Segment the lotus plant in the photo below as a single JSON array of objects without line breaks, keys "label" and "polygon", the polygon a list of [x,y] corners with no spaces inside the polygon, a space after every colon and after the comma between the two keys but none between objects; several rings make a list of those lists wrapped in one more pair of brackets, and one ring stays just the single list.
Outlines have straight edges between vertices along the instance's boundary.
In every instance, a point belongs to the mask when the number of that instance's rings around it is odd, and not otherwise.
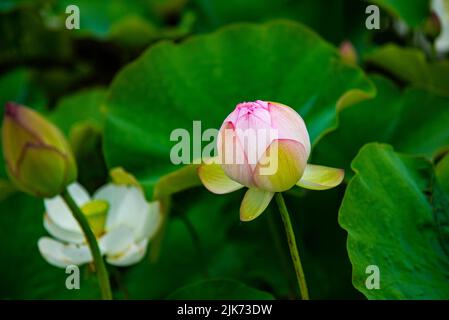
[{"label": "lotus plant", "polygon": [[308,292],[289,216],[281,193],[297,186],[313,190],[324,190],[332,188],[340,184],[344,177],[344,170],[307,163],[311,149],[310,139],[305,123],[299,114],[291,108],[280,103],[259,100],[254,102],[246,102],[238,104],[235,109],[224,121],[219,131],[217,141],[217,157],[210,159],[205,159],[203,164],[198,168],[199,177],[206,188],[215,194],[225,194],[246,187],[248,188],[240,207],[240,220],[245,221],[250,221],[258,217],[267,207],[275,195],[284,223],[301,293],[304,299],[308,299]]},{"label": "lotus plant", "polygon": [[[86,190],[79,183],[73,183],[68,187],[68,191],[87,219],[92,230],[98,242],[101,254],[106,255],[106,260],[109,264],[117,266],[128,266],[139,262],[144,257],[148,243],[157,231],[161,220],[160,207],[159,202],[147,202],[141,189],[133,186],[110,183],[100,188],[91,198]],[[80,265],[92,262],[93,259],[85,238],[80,227],[69,208],[60,195],[50,199],[45,199],[44,227],[55,239],[48,237],[39,238],[38,247],[43,257],[52,265],[64,268],[69,265]]]},{"label": "lotus plant", "polygon": [[[112,299],[112,296],[108,274],[96,238],[87,218],[73,198],[67,187],[77,179],[77,166],[69,144],[64,136],[57,127],[37,112],[31,109],[13,102],[5,104],[5,111],[2,128],[2,140],[3,152],[9,177],[19,190],[40,198],[49,198],[60,195],[72,214],[84,236],[95,264],[101,292],[103,299]],[[53,211],[55,218],[57,214]]]},{"label": "lotus plant", "polygon": [[71,150],[67,141],[58,128],[48,121],[35,111],[10,101],[5,106],[5,112],[2,129],[3,152],[6,164],[6,168],[10,178],[21,191],[40,197],[52,197],[61,193],[67,185],[75,181],[77,174],[77,167]]}]

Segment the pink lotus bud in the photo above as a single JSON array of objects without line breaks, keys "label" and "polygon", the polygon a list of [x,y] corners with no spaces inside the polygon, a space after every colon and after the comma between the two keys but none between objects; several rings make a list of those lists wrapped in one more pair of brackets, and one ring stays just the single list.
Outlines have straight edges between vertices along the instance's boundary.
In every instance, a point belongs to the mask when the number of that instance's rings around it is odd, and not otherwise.
[{"label": "pink lotus bud", "polygon": [[288,106],[277,103],[258,100],[254,102],[246,102],[238,104],[234,111],[225,119],[218,136],[218,152],[222,167],[226,174],[233,180],[248,187],[273,192],[280,192],[290,189],[299,181],[306,167],[310,151],[310,142],[308,133],[304,122],[298,113]]},{"label": "pink lotus bud", "polygon": [[340,50],[340,54],[343,60],[344,61],[349,64],[356,65],[357,63],[358,58],[357,53],[354,47],[350,41],[346,40],[341,43],[339,50]]},{"label": "pink lotus bud", "polygon": [[308,133],[303,120],[294,110],[283,104],[259,100],[255,102],[239,103],[236,108],[225,120],[219,132],[217,145],[218,149],[218,156],[210,159],[205,159],[204,163],[198,168],[198,176],[207,189],[217,194],[224,194],[240,189],[245,186],[249,188],[242,201],[240,209],[240,220],[249,221],[259,216],[268,206],[275,193],[285,191],[296,185],[303,188],[314,190],[327,190],[339,185],[344,179],[344,170],[306,163],[310,153],[310,142]]}]

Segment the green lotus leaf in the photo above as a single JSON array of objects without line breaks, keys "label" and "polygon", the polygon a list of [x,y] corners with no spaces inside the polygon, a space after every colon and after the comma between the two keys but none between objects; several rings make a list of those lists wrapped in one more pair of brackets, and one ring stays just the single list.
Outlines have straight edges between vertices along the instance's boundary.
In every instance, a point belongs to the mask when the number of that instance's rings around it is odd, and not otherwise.
[{"label": "green lotus leaf", "polygon": [[343,110],[339,115],[339,126],[337,130],[324,137],[314,150],[312,162],[346,169],[346,178],[350,178],[352,174],[349,165],[361,147],[368,142],[384,142],[393,145],[398,151],[417,154],[421,154],[432,157],[449,146],[449,99],[418,88],[408,88],[403,91],[399,89],[389,80],[380,76],[372,76],[373,81],[377,88],[379,94],[373,99],[362,102],[350,108]]},{"label": "green lotus leaf", "polygon": [[449,96],[449,61],[445,60],[433,62],[427,61],[424,52],[418,49],[412,48],[404,48],[394,44],[388,44],[374,50],[365,56],[366,62],[377,67],[404,82],[436,93],[442,95]]},{"label": "green lotus leaf", "polygon": [[349,184],[340,210],[339,223],[348,233],[347,249],[353,268],[353,285],[369,299],[449,299],[449,288],[446,283],[449,275],[449,196],[443,192],[436,179],[432,164],[423,158],[396,153],[391,146],[373,143],[363,147],[351,165],[356,174]]},{"label": "green lotus leaf", "polygon": [[[100,1],[80,0],[74,2],[70,0],[60,0],[52,4],[51,10],[48,10],[47,19],[48,22],[57,21],[60,26],[64,27],[69,13],[66,13],[66,8],[71,5],[76,5],[79,9],[80,14],[79,19],[80,29],[73,30],[78,37],[91,37],[103,40],[113,40],[128,47],[143,47],[151,42],[161,39],[176,39],[186,35],[190,32],[194,21],[193,17],[188,12],[184,13],[183,10],[187,2],[186,0],[170,0],[166,1],[152,0],[140,0],[132,1],[120,0],[105,2]],[[179,15],[179,20],[176,25],[169,25],[167,22],[169,16],[177,18]]]}]

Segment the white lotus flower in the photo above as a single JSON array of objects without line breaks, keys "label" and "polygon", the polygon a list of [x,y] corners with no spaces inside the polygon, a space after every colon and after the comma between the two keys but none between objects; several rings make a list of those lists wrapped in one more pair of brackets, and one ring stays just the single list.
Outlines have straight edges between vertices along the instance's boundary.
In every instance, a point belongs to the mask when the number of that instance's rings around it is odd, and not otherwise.
[{"label": "white lotus flower", "polygon": [[435,39],[435,44],[437,52],[442,53],[449,51],[449,0],[433,0],[431,5],[432,9],[438,17],[440,21],[441,26],[441,30],[440,34],[436,40]]},{"label": "white lotus flower", "polygon": [[[109,264],[117,266],[128,266],[139,262],[145,255],[147,245],[158,229],[161,221],[160,206],[159,202],[147,202],[141,190],[136,187],[112,184],[108,184],[100,188],[91,198],[86,190],[79,183],[73,183],[68,188],[70,194],[86,216],[93,231],[97,238],[101,253],[106,256],[106,260]],[[92,256],[81,229],[68,207],[60,196],[44,200],[46,211],[44,218],[44,227],[55,239],[48,237],[39,238],[38,244],[39,250],[46,261],[55,266],[63,268],[69,265],[81,265],[93,261]]]}]

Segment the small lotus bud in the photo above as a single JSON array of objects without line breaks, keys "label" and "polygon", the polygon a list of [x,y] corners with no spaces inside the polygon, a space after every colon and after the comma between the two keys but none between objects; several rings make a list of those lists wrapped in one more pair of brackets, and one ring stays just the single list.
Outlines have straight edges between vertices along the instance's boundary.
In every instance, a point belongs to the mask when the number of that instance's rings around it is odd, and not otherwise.
[{"label": "small lotus bud", "polygon": [[58,128],[35,111],[15,103],[10,102],[5,105],[5,111],[2,129],[2,138],[3,152],[9,176],[19,189],[34,196],[50,198],[60,194],[68,185],[76,180],[77,172],[76,163],[68,143]]},{"label": "small lotus bud", "polygon": [[356,65],[358,60],[358,56],[356,51],[354,47],[350,41],[343,41],[340,46],[340,54],[343,60],[344,61],[349,64]]}]

